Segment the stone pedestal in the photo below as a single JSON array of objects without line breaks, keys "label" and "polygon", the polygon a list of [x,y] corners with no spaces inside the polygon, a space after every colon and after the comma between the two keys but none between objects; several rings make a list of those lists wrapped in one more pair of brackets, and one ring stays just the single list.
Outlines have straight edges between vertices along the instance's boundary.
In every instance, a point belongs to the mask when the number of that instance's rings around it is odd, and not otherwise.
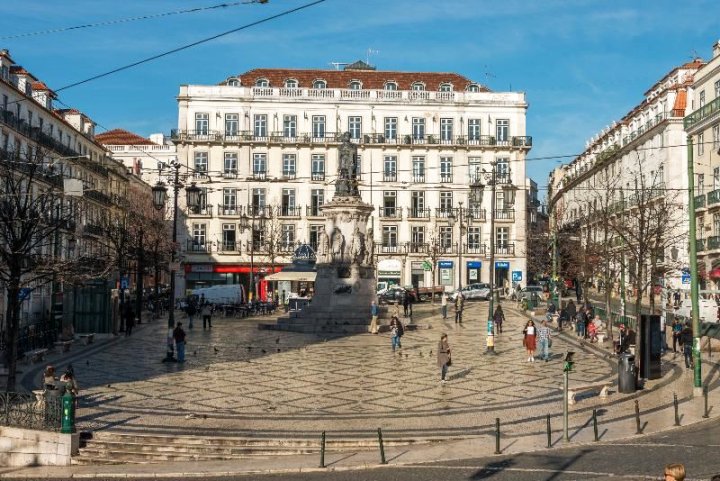
[{"label": "stone pedestal", "polygon": [[370,312],[371,302],[376,298],[373,233],[366,231],[369,216],[374,211],[374,207],[361,201],[357,196],[336,196],[332,201],[320,208],[326,218],[325,231],[317,251],[317,273],[312,301],[304,310],[290,317],[281,317],[276,325],[262,327],[301,332],[328,333],[344,334],[366,332],[371,319]]}]

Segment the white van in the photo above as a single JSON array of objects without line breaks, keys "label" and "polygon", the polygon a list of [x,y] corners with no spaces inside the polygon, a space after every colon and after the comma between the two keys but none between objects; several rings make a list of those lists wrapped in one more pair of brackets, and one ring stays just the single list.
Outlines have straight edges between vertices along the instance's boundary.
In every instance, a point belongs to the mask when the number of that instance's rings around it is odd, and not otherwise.
[{"label": "white van", "polygon": [[214,304],[238,304],[244,302],[245,297],[243,285],[238,284],[233,285],[220,285],[204,288],[192,289],[192,295],[199,298],[202,296],[207,301]]},{"label": "white van", "polygon": [[[698,300],[699,314],[700,320],[703,322],[711,322],[718,323],[718,305],[714,299],[705,299],[701,298]],[[675,315],[679,316],[687,320],[691,320],[691,299],[684,299],[680,307],[675,310]]]}]

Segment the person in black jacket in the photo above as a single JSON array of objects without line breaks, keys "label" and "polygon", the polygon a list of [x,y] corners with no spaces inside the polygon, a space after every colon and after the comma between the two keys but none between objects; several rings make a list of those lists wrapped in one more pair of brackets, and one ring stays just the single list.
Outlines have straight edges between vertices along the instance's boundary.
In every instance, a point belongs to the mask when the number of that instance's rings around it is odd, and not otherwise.
[{"label": "person in black jacket", "polygon": [[679,340],[683,350],[686,368],[689,369],[693,367],[692,351],[693,343],[693,335],[692,330],[688,322],[680,333],[680,338]]}]

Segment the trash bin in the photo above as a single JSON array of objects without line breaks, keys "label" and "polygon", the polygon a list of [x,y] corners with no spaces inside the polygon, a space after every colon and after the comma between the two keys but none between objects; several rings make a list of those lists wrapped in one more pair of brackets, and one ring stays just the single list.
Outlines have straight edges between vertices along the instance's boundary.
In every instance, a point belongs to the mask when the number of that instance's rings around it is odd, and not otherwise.
[{"label": "trash bin", "polygon": [[632,393],[636,392],[637,384],[637,373],[635,365],[635,356],[626,352],[620,354],[619,358],[618,375],[618,393]]}]

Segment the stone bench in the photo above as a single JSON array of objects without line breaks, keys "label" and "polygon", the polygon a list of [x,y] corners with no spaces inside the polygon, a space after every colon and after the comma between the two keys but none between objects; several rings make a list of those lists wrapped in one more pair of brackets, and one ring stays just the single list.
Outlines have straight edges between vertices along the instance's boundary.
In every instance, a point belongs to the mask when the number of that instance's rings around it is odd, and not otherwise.
[{"label": "stone bench", "polygon": [[597,383],[578,386],[573,386],[568,388],[568,404],[576,404],[576,396],[581,393],[599,391],[599,396],[604,399],[608,397],[609,383],[607,382],[600,382],[602,383]]},{"label": "stone bench", "polygon": [[45,356],[49,349],[36,349],[38,350],[28,351],[23,354],[28,358],[28,360],[32,363],[40,362],[44,361]]},{"label": "stone bench", "polygon": [[88,334],[80,334],[79,337],[81,341],[82,341],[84,345],[92,344],[94,341],[94,333],[90,333]]},{"label": "stone bench", "polygon": [[60,347],[62,348],[62,352],[69,352],[71,348],[73,342],[72,340],[68,340],[66,341],[58,341],[54,343],[55,348],[56,347]]}]

